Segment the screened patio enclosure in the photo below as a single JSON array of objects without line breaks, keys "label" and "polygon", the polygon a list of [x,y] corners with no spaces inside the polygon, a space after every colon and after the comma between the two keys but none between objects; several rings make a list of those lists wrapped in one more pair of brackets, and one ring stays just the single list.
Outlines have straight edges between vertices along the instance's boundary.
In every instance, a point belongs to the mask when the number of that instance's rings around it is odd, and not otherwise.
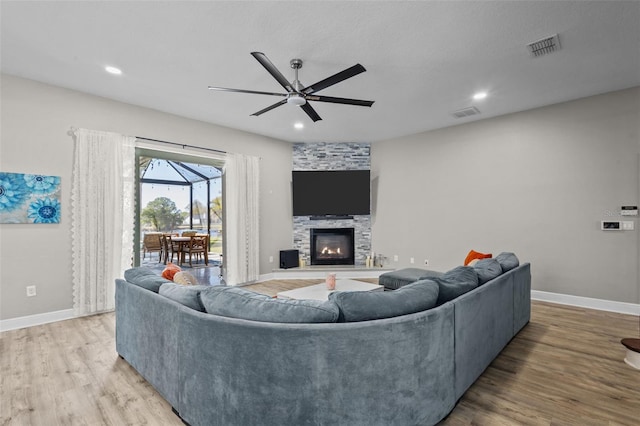
[{"label": "screened patio enclosure", "polygon": [[150,157],[140,155],[139,160],[140,205],[141,211],[141,231],[180,233],[187,230],[193,230],[210,235],[212,241],[220,240],[222,223],[222,169],[215,166],[177,160]]}]

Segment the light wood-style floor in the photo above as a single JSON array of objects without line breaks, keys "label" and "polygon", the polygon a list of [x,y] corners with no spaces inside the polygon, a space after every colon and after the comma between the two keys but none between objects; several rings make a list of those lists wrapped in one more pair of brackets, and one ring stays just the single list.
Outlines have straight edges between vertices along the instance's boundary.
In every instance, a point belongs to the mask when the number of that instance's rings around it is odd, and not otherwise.
[{"label": "light wood-style floor", "polygon": [[[623,363],[625,349],[620,343],[621,338],[638,336],[638,317],[538,302],[533,302],[532,320],[513,340],[462,398],[454,410],[441,424],[449,426],[458,425],[640,425],[640,372]],[[114,313],[110,313],[0,333],[0,425],[182,425],[164,399],[124,361],[116,355],[114,339]],[[253,290],[272,295],[279,291],[317,283],[322,280],[298,280],[294,281],[272,281],[251,286]]]}]

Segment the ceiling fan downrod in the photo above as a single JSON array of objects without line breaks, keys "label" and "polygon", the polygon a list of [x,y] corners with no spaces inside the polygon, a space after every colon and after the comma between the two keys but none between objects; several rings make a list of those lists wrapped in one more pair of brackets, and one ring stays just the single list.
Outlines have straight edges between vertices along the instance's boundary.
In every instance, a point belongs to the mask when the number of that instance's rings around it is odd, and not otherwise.
[{"label": "ceiling fan downrod", "polygon": [[287,99],[287,103],[299,106],[304,105],[306,102],[305,96],[300,93],[301,89],[301,85],[298,78],[298,70],[302,67],[303,61],[300,59],[295,58],[290,61],[290,65],[294,70],[295,74],[295,78],[293,82],[293,88],[295,92],[290,93]]}]

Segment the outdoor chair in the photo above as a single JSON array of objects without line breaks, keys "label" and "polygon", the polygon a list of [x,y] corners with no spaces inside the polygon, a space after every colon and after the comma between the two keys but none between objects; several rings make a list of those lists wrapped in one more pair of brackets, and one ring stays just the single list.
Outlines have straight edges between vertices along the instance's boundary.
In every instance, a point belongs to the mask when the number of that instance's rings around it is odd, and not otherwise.
[{"label": "outdoor chair", "polygon": [[150,253],[157,252],[159,253],[160,262],[162,258],[162,247],[161,240],[162,234],[153,232],[154,233],[146,233],[143,238],[143,258],[146,257],[146,253]]},{"label": "outdoor chair", "polygon": [[[169,254],[172,253],[171,246],[171,242],[170,244],[169,237],[173,234],[164,234],[160,237],[162,249],[161,250],[161,255],[163,263],[166,264],[169,259]],[[172,261],[173,257],[171,257]]]},{"label": "outdoor chair", "polygon": [[178,257],[178,262],[180,262],[181,250],[181,244],[178,242],[172,240],[172,236],[173,237],[178,235],[172,234],[168,234],[163,236],[163,243],[165,254],[164,261],[165,265],[168,261],[173,263],[174,254]]},{"label": "outdoor chair", "polygon": [[189,244],[185,245],[182,250],[184,254],[189,254],[189,264],[191,267],[195,255],[199,259],[201,256],[204,257],[204,262],[208,267],[208,252],[209,248],[208,235],[202,236],[191,236]]}]

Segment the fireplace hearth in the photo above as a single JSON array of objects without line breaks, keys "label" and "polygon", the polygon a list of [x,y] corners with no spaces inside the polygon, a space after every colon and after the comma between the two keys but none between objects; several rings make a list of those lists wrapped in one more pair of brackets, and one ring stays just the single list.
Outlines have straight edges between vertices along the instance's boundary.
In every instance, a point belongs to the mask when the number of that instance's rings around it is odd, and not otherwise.
[{"label": "fireplace hearth", "polygon": [[355,265],[354,228],[312,228],[310,231],[310,249],[311,265]]}]

